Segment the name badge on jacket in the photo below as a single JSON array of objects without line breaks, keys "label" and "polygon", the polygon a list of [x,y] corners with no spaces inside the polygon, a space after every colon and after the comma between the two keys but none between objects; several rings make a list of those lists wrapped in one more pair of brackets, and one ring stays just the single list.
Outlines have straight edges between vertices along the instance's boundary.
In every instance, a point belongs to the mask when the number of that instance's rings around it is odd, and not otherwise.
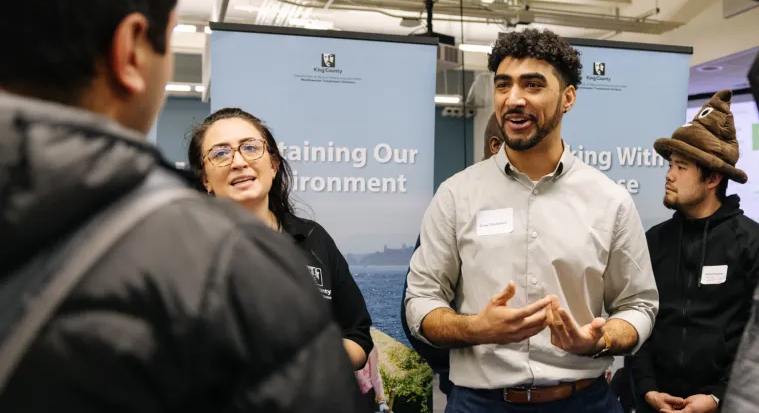
[{"label": "name badge on jacket", "polygon": [[706,285],[720,284],[725,283],[728,269],[728,265],[720,265],[718,266],[704,266],[702,270],[701,280],[701,284]]},{"label": "name badge on jacket", "polygon": [[493,235],[513,232],[514,228],[514,219],[513,208],[505,208],[503,209],[479,211],[476,216],[477,230],[477,236]]}]

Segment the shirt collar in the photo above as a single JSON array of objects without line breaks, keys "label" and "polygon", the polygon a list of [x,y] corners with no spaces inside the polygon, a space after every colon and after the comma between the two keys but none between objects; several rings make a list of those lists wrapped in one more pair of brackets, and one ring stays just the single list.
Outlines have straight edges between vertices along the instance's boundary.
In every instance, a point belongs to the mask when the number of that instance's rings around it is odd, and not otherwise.
[{"label": "shirt collar", "polygon": [[[569,149],[569,147],[562,139],[563,152],[559,162],[556,168],[548,177],[552,177],[554,181],[564,176],[570,170],[574,163],[575,158]],[[511,174],[522,174],[514,167],[513,167],[506,154],[506,145],[504,144],[495,156],[493,156],[494,161],[501,172],[507,176],[514,176]]]}]

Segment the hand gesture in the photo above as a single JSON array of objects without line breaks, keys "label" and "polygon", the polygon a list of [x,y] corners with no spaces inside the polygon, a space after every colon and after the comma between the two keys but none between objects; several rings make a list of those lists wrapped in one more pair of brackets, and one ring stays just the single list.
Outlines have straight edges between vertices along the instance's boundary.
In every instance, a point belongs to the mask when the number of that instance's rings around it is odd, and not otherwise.
[{"label": "hand gesture", "polygon": [[663,413],[673,413],[677,412],[684,413],[712,413],[717,411],[718,405],[711,395],[700,394],[698,395],[694,395],[689,397],[684,400],[684,407],[678,410],[676,409],[671,409],[667,408],[660,410]]},{"label": "hand gesture", "polygon": [[559,306],[558,301],[553,301],[551,306],[546,310],[548,325],[551,331],[551,340],[552,344],[570,353],[581,355],[587,355],[595,353],[599,350],[599,342],[603,337],[603,333],[602,328],[605,323],[605,319],[601,318],[595,318],[588,324],[578,327],[571,318],[568,312]]},{"label": "hand gesture", "polygon": [[654,391],[650,391],[645,394],[645,401],[657,412],[666,412],[679,411],[686,405],[686,401],[679,397],[675,397],[668,394]]},{"label": "hand gesture", "polygon": [[475,316],[472,327],[478,340],[479,344],[506,344],[518,342],[537,334],[547,326],[545,310],[549,305],[558,298],[554,296],[548,296],[523,308],[512,308],[508,306],[508,301],[514,297],[516,290],[514,283],[509,281],[508,286],[500,293],[492,297],[481,313]]}]

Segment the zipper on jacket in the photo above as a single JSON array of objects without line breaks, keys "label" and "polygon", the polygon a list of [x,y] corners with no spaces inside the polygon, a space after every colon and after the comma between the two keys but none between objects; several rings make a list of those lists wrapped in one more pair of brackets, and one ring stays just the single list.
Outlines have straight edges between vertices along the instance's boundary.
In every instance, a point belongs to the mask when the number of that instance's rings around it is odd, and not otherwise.
[{"label": "zipper on jacket", "polygon": [[683,239],[683,229],[684,223],[679,221],[679,229],[678,248],[676,266],[676,271],[675,288],[679,288],[680,284],[680,266],[681,254],[683,246],[682,237]]},{"label": "zipper on jacket", "polygon": [[702,286],[701,277],[702,279],[705,258],[707,239],[707,233],[709,226],[710,221],[708,219],[705,223],[702,239],[702,246],[700,260],[700,264],[701,274],[695,274],[698,278],[698,287],[700,288]]},{"label": "zipper on jacket", "polygon": [[[684,361],[684,356],[685,352],[684,349],[684,345],[680,345],[679,361],[679,365],[683,367]],[[687,332],[687,328],[683,326],[682,333],[682,343],[686,343]]]}]

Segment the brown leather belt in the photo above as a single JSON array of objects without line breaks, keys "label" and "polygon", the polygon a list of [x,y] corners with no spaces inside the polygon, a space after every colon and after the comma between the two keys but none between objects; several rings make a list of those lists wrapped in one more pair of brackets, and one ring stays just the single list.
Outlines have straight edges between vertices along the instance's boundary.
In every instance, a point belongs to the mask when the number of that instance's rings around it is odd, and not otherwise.
[{"label": "brown leather belt", "polygon": [[512,403],[532,404],[537,403],[542,403],[570,398],[575,393],[583,390],[599,379],[583,379],[578,381],[569,383],[563,383],[553,386],[525,388],[508,388],[503,390],[503,396],[505,401]]}]

